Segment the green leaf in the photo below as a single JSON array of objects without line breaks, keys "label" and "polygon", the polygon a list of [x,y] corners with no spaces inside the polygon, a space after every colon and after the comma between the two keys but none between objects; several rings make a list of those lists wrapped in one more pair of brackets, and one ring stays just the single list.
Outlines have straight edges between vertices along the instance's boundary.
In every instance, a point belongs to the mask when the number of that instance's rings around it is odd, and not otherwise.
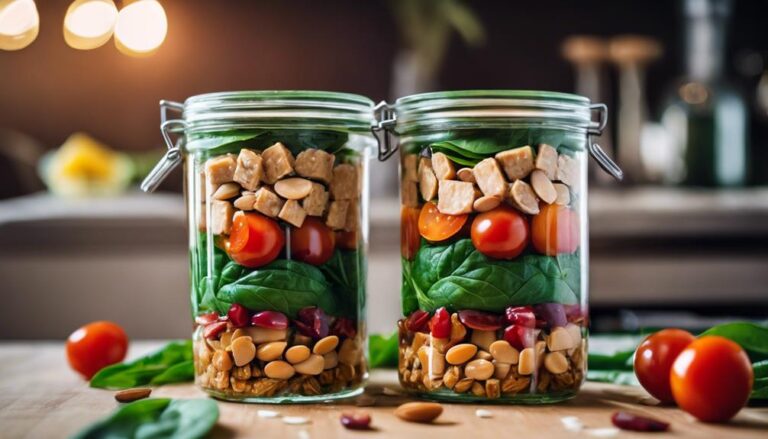
[{"label": "green leaf", "polygon": [[[194,375],[194,370],[189,368],[193,359],[192,340],[171,342],[160,350],[131,362],[112,365],[102,369],[93,376],[90,382],[90,387],[112,389],[125,389],[150,384],[162,384],[191,381]],[[156,378],[159,382],[153,382]]]},{"label": "green leaf", "polygon": [[91,439],[104,438],[117,439],[184,438],[192,439],[205,437],[216,423],[219,416],[219,410],[215,401],[208,399],[173,400],[165,398],[149,398],[129,403],[118,408],[112,415],[93,424],[74,436],[74,439]]},{"label": "green leaf", "polygon": [[754,381],[753,388],[752,392],[750,396],[750,400],[763,400],[768,399],[768,377],[764,377],[758,378],[756,377]]},{"label": "green leaf", "polygon": [[267,265],[251,271],[235,281],[225,285],[217,292],[217,297],[221,300],[231,303],[238,303],[250,309],[257,310],[268,310],[281,312],[292,318],[296,316],[297,312],[301,309],[310,306],[318,306],[330,315],[336,315],[336,303],[330,285],[323,274],[318,268],[308,264],[290,260],[277,260]]},{"label": "green leaf", "polygon": [[338,307],[337,315],[356,318],[358,311],[358,304],[364,300],[365,292],[364,277],[360,275],[365,273],[364,261],[361,257],[361,253],[354,251],[339,250],[337,249],[329,260],[319,267],[322,272],[330,283],[335,296]]},{"label": "green leaf", "polygon": [[754,376],[756,379],[761,378],[768,378],[768,360],[763,360],[752,364],[753,368]]},{"label": "green leaf", "polygon": [[194,150],[204,150],[206,157],[219,155],[231,152],[236,152],[243,148],[262,150],[279,142],[283,143],[295,155],[304,150],[311,148],[324,150],[334,154],[342,151],[349,138],[348,133],[343,131],[299,129],[295,130],[235,130],[213,133],[208,133],[196,136],[190,140],[189,149]]},{"label": "green leaf", "polygon": [[713,335],[721,336],[729,339],[739,344],[743,349],[747,351],[753,361],[762,360],[768,358],[768,327],[748,322],[734,322],[715,326],[700,334],[700,336]]},{"label": "green leaf", "polygon": [[369,338],[369,350],[370,366],[373,368],[395,368],[398,364],[398,333],[396,332],[388,336],[377,334],[372,334]]},{"label": "green leaf", "polygon": [[487,258],[473,247],[470,240],[464,239],[448,245],[422,245],[417,254],[412,267],[412,283],[421,309],[431,312],[440,307],[445,307],[451,310],[470,309],[493,312],[502,312],[509,306],[555,302],[566,304],[574,304],[578,302],[580,283],[579,279],[580,267],[578,255],[563,255],[556,257],[537,255],[526,255],[510,261]]},{"label": "green leaf", "polygon": [[635,349],[620,351],[613,354],[588,353],[588,365],[590,370],[616,370],[631,371],[634,369],[631,361],[634,355]]},{"label": "green leaf", "polygon": [[402,258],[402,275],[401,298],[401,304],[403,315],[408,315],[420,308],[416,292],[412,284],[411,262],[404,258]]},{"label": "green leaf", "polygon": [[624,385],[640,385],[633,371],[617,370],[594,370],[590,369],[587,373],[587,381],[603,382]]}]

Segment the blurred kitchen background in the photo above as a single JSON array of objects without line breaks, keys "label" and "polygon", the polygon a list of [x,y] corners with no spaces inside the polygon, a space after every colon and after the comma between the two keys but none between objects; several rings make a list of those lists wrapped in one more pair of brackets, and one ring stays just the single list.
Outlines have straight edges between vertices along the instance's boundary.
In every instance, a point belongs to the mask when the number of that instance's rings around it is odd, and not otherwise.
[{"label": "blurred kitchen background", "polygon": [[[76,9],[91,0],[0,0],[0,339],[62,338],[87,320],[115,320],[136,338],[187,337],[190,329],[187,250],[181,172],[167,179],[157,194],[141,195],[135,185],[163,151],[157,102],[213,91],[255,89],[316,89],[359,93],[378,101],[417,92],[456,89],[539,89],[581,93],[611,108],[608,129],[598,141],[626,171],[625,183],[613,182],[596,171],[591,177],[591,311],[594,331],[619,331],[658,326],[705,327],[727,317],[768,318],[768,26],[768,0],[597,1],[359,0],[216,1],[194,0],[122,1],[96,0],[108,12],[130,7],[113,38],[99,29],[96,10]],[[390,332],[399,313],[399,223],[395,163],[374,165],[369,274],[369,328],[376,332]]]}]

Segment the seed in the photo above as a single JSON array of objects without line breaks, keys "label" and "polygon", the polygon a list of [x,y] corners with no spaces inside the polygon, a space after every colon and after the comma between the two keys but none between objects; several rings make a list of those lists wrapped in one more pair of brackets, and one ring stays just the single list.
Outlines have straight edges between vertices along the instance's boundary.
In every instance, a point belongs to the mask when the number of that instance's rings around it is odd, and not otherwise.
[{"label": "seed", "polygon": [[232,367],[232,361],[229,355],[229,353],[222,350],[218,350],[214,352],[212,362],[213,366],[219,371],[229,371]]},{"label": "seed", "polygon": [[355,430],[366,430],[370,429],[371,418],[369,414],[365,412],[361,411],[356,411],[349,413],[342,413],[340,417],[340,421],[343,426],[348,429]]},{"label": "seed", "polygon": [[512,347],[507,341],[503,340],[498,340],[491,344],[489,351],[495,360],[505,363],[513,364],[517,364],[519,360],[519,351]]},{"label": "seed", "polygon": [[476,181],[473,173],[471,168],[462,168],[457,171],[457,175],[458,177],[461,181],[474,183]]},{"label": "seed", "polygon": [[498,379],[504,379],[508,375],[511,368],[511,364],[501,362],[494,360],[493,363],[495,368],[494,377]]},{"label": "seed", "polygon": [[501,198],[494,196],[483,196],[474,200],[473,206],[474,210],[478,212],[486,212],[494,209],[499,206],[501,202]]},{"label": "seed", "polygon": [[576,346],[573,342],[571,335],[567,329],[563,327],[555,327],[551,332],[547,340],[547,346],[550,351],[555,351],[566,350]]},{"label": "seed", "polygon": [[324,364],[324,357],[316,354],[312,354],[308,359],[304,361],[293,366],[296,372],[306,375],[318,375],[323,372]]},{"label": "seed", "polygon": [[270,343],[263,344],[258,347],[257,358],[262,361],[270,361],[279,359],[282,355],[287,345],[287,342],[268,342]]},{"label": "seed", "polygon": [[471,378],[479,381],[485,380],[493,376],[494,372],[494,365],[489,361],[481,359],[477,359],[470,362],[466,365],[464,371],[467,378]]},{"label": "seed", "polygon": [[473,330],[471,338],[471,342],[476,345],[483,350],[488,351],[492,343],[496,340],[495,331]]},{"label": "seed", "polygon": [[150,395],[152,390],[148,388],[134,388],[118,391],[115,395],[115,399],[119,402],[130,402],[145,398]]},{"label": "seed", "polygon": [[306,179],[300,178],[288,178],[276,182],[274,185],[274,189],[276,193],[284,198],[291,200],[299,200],[308,196],[312,189],[312,182]]},{"label": "seed", "polygon": [[477,409],[475,413],[475,415],[479,418],[491,418],[493,417],[493,413],[491,411],[483,409]]},{"label": "seed", "polygon": [[323,355],[333,350],[338,346],[339,342],[339,338],[334,335],[330,335],[319,340],[315,345],[312,352],[319,355]]},{"label": "seed", "polygon": [[285,359],[289,362],[293,364],[299,363],[306,360],[310,356],[311,352],[307,346],[301,345],[295,345],[288,349],[285,353]]},{"label": "seed", "polygon": [[310,423],[310,419],[303,417],[289,416],[285,416],[287,417],[283,417],[283,422],[284,424],[293,425],[302,425]]},{"label": "seed", "polygon": [[289,363],[282,361],[270,361],[264,368],[264,372],[267,377],[275,379],[286,380],[292,377],[295,373],[295,369]]},{"label": "seed", "polygon": [[280,417],[280,413],[276,411],[270,410],[257,410],[257,415],[262,418],[276,418]]},{"label": "seed", "polygon": [[544,365],[548,371],[555,375],[560,374],[568,370],[568,361],[562,353],[558,352],[552,352],[547,354],[544,361]]},{"label": "seed", "polygon": [[235,366],[241,366],[246,365],[252,361],[256,355],[256,349],[251,338],[247,336],[236,338],[231,344],[232,354],[234,358]]},{"label": "seed", "polygon": [[408,422],[429,423],[435,420],[443,411],[442,405],[438,403],[422,402],[411,402],[400,405],[394,412],[396,416],[403,420]]},{"label": "seed", "polygon": [[335,351],[331,351],[323,356],[324,360],[324,364],[323,369],[326,370],[331,369],[337,366],[338,364],[338,353]]},{"label": "seed", "polygon": [[518,368],[518,373],[521,375],[529,375],[533,373],[536,369],[536,357],[535,353],[534,348],[525,348],[520,352]]},{"label": "seed", "polygon": [[476,345],[468,343],[464,343],[452,347],[448,351],[445,357],[446,360],[449,364],[456,365],[462,364],[468,361],[476,354],[478,349]]}]

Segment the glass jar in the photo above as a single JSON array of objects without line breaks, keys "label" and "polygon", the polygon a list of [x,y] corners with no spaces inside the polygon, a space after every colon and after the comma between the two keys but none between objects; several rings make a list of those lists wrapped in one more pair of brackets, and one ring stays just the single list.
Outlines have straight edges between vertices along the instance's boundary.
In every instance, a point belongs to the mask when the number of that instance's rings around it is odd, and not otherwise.
[{"label": "glass jar", "polygon": [[[399,321],[399,378],[403,387],[420,396],[439,400],[536,404],[561,401],[575,396],[586,374],[588,309],[587,294],[588,252],[586,152],[590,150],[620,179],[620,171],[587,136],[599,133],[605,124],[605,105],[592,106],[587,98],[563,93],[523,91],[458,91],[415,95],[399,99],[380,125],[399,135],[401,193],[402,317]],[[601,122],[592,122],[592,110],[601,112]]]},{"label": "glass jar", "polygon": [[[170,150],[142,187],[149,191],[181,160],[185,166],[185,192],[188,208],[195,375],[198,386],[217,398],[237,401],[267,403],[324,401],[358,395],[366,379],[364,306],[368,225],[368,160],[375,144],[371,131],[373,102],[361,96],[340,93],[293,91],[207,93],[187,99],[184,104],[161,102],[163,117],[162,131]],[[164,121],[168,109],[183,111],[182,119]]]}]

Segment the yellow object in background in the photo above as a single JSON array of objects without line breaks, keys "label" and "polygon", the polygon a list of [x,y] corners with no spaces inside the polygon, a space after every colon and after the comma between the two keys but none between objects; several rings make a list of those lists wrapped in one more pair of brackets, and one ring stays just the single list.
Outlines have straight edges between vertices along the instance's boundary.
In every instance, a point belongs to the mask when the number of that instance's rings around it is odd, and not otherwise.
[{"label": "yellow object in background", "polygon": [[52,193],[64,196],[79,196],[110,195],[122,192],[130,185],[134,173],[132,160],[126,155],[115,151],[85,133],[76,133],[71,135],[59,149],[48,154],[41,159],[40,168],[41,176]]}]

